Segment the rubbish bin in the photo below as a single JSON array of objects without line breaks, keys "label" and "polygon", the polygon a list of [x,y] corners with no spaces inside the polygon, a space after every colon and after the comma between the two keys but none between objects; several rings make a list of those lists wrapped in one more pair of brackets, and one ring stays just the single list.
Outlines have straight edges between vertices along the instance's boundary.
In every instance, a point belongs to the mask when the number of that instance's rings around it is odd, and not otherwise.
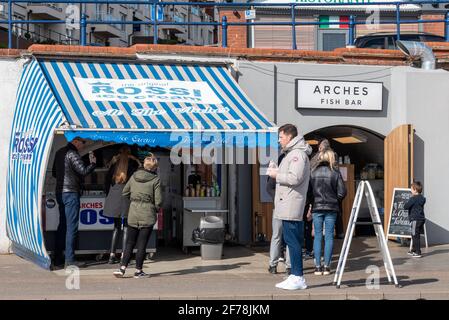
[{"label": "rubbish bin", "polygon": [[225,230],[224,226],[224,222],[222,218],[215,216],[207,216],[200,219],[200,230],[204,232],[204,238],[206,241],[201,242],[201,258],[204,260],[218,260],[222,258],[223,247]]}]

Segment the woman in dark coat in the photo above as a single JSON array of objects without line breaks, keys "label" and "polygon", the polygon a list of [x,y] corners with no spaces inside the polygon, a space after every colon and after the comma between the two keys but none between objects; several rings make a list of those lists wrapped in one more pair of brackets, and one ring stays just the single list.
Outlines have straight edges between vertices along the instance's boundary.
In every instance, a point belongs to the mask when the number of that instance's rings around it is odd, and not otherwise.
[{"label": "woman in dark coat", "polygon": [[[340,171],[335,165],[335,153],[330,149],[319,152],[317,164],[311,173],[310,183],[313,197],[312,204],[313,223],[315,232],[314,246],[315,266],[315,275],[326,275],[330,274],[330,267],[332,256],[334,232],[335,223],[340,210],[340,203],[346,195],[346,189]],[[321,264],[321,255],[323,232],[323,225],[325,230],[324,267]]]},{"label": "woman in dark coat", "polygon": [[[131,155],[130,149],[126,144],[120,148],[120,153],[111,159],[110,166],[105,181],[105,190],[107,195],[104,206],[103,215],[114,219],[114,230],[112,236],[109,264],[112,264],[120,262],[116,257],[116,250],[120,235],[120,230],[123,230],[122,245],[122,251],[124,250],[127,239],[127,219],[129,207],[129,200],[125,197],[122,196],[123,189],[131,176],[138,168],[140,164],[137,158]],[[122,227],[122,219],[123,221],[123,228]]]}]

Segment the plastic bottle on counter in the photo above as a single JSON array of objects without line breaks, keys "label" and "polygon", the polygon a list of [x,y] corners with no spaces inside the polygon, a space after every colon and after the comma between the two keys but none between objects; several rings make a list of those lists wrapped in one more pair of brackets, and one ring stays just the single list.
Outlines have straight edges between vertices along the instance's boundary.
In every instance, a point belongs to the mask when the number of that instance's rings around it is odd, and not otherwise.
[{"label": "plastic bottle on counter", "polygon": [[207,192],[206,196],[209,197],[211,197],[212,191],[212,189],[209,185],[207,188]]},{"label": "plastic bottle on counter", "polygon": [[184,193],[185,197],[190,197],[190,187],[188,186],[186,186],[185,191],[185,195]]},{"label": "plastic bottle on counter", "polygon": [[215,187],[214,185],[215,191],[215,196],[218,197],[220,196],[220,190],[217,182],[215,182]]},{"label": "plastic bottle on counter", "polygon": [[198,183],[196,186],[195,195],[196,197],[200,197],[201,189],[201,184]]}]

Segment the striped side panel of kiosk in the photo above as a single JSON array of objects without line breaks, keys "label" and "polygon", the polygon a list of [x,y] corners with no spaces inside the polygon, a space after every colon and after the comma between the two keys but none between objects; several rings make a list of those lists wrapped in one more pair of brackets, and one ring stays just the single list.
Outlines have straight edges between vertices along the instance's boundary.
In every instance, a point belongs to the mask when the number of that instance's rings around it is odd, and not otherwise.
[{"label": "striped side panel of kiosk", "polygon": [[42,226],[41,204],[48,159],[53,139],[54,129],[61,123],[63,115],[40,67],[37,61],[33,60],[24,68],[17,93],[9,150],[9,168],[7,178],[7,234],[13,245],[13,249],[16,254],[32,261],[44,268],[50,268],[50,260],[45,248]]}]

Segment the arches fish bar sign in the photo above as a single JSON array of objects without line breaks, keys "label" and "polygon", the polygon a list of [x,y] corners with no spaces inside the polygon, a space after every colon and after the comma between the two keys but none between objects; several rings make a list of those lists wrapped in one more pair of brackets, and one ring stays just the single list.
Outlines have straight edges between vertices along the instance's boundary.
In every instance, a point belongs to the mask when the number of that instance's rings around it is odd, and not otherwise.
[{"label": "arches fish bar sign", "polygon": [[145,79],[126,79],[86,78],[74,77],[75,82],[83,98],[87,101],[109,101],[132,102],[176,102],[202,104],[222,104],[222,102],[215,94],[206,82],[198,82],[167,80]]},{"label": "arches fish bar sign", "polygon": [[312,80],[308,80],[296,79],[296,109],[329,109],[352,110],[357,110],[378,111],[382,110],[382,83],[367,82],[334,81]]}]

